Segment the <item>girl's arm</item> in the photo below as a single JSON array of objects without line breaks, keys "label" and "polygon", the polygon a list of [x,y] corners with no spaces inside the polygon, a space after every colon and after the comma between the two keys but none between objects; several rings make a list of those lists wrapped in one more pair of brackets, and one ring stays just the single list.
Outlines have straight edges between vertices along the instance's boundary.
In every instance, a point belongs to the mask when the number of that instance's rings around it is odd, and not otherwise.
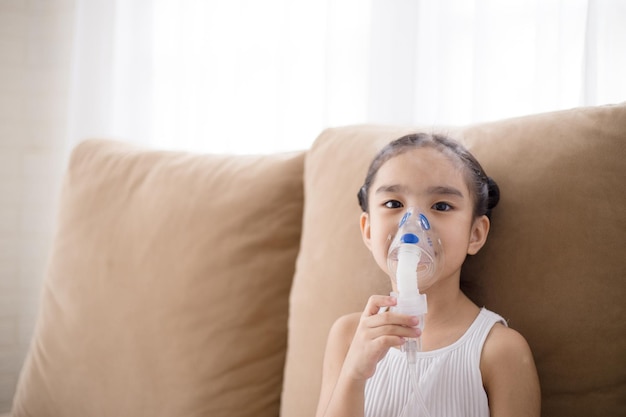
[{"label": "girl's arm", "polygon": [[481,370],[483,377],[483,382],[489,399],[490,415],[494,417],[506,416],[511,417],[521,416],[528,417],[539,417],[541,410],[541,395],[539,381],[532,353],[524,337],[516,331],[500,324],[496,324],[485,341],[481,358]]},{"label": "girl's arm", "polygon": [[417,318],[388,312],[378,315],[379,308],[396,305],[395,297],[377,295],[370,298],[363,313],[355,313],[341,318],[335,322],[330,331],[325,352],[321,388],[316,417],[364,416],[364,390],[367,379],[373,375],[377,364],[391,347],[403,345],[405,337],[419,337],[419,330],[413,327],[417,325]]},{"label": "girl's arm", "polygon": [[[334,323],[329,333],[324,358],[321,390],[317,408],[316,417],[321,417],[332,414],[331,409],[339,412],[338,408],[343,408],[346,412],[351,409],[355,416],[363,415],[363,402],[364,381],[355,380],[352,387],[349,379],[337,385],[350,344],[359,322],[360,312],[341,317]],[[334,397],[334,407],[329,407],[331,398]]]}]

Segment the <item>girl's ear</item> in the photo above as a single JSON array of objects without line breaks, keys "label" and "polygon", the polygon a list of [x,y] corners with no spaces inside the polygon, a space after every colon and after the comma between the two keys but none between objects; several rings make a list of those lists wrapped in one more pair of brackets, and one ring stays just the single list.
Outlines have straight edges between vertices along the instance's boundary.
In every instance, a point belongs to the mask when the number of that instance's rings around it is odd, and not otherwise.
[{"label": "girl's ear", "polygon": [[371,241],[370,224],[369,217],[368,213],[364,212],[363,212],[360,217],[360,227],[362,235],[363,240],[366,246],[371,250]]},{"label": "girl's ear", "polygon": [[470,255],[474,255],[479,252],[484,245],[486,241],[489,232],[490,226],[490,222],[487,216],[483,215],[478,218],[474,221],[470,235],[467,253]]}]

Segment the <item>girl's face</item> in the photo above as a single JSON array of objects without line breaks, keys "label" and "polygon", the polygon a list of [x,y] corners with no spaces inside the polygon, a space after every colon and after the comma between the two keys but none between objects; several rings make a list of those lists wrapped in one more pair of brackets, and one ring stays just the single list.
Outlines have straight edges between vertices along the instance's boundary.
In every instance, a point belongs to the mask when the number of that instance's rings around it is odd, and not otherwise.
[{"label": "girl's face", "polygon": [[373,254],[374,258],[381,269],[391,276],[387,266],[387,255],[391,241],[397,230],[399,222],[408,207],[415,207],[426,215],[434,232],[441,240],[443,248],[445,265],[440,270],[439,280],[449,277],[459,277],[461,266],[467,254],[476,254],[485,242],[489,228],[489,221],[485,215],[474,219],[473,210],[473,199],[468,189],[462,169],[438,150],[428,147],[411,149],[391,158],[381,166],[369,191],[369,213],[363,213],[361,217],[361,228],[364,241]]}]

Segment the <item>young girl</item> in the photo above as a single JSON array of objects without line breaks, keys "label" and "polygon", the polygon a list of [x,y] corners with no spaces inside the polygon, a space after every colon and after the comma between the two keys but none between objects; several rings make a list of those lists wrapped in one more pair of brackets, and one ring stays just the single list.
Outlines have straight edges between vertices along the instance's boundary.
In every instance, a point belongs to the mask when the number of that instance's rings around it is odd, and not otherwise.
[{"label": "young girl", "polygon": [[397,301],[394,296],[376,295],[370,296],[364,311],[339,318],[330,330],[325,354],[321,392],[316,417],[351,416],[398,417],[407,411],[413,391],[405,355],[399,349],[407,338],[421,337],[422,351],[417,353],[417,366],[420,390],[428,413],[431,417],[540,416],[540,388],[532,354],[525,339],[496,314],[475,305],[460,289],[460,271],[466,256],[476,254],[485,243],[490,227],[489,213],[499,200],[498,186],[485,173],[475,158],[457,142],[440,135],[411,134],[391,142],[373,160],[358,196],[363,212],[359,221],[363,239],[380,268],[390,276],[393,290],[397,293],[397,286],[387,265],[389,247],[400,220],[409,207],[417,207],[424,213],[441,240],[444,257],[436,279],[428,288],[419,288],[427,294],[428,312],[425,316],[423,332],[418,329],[418,318],[393,312]]}]

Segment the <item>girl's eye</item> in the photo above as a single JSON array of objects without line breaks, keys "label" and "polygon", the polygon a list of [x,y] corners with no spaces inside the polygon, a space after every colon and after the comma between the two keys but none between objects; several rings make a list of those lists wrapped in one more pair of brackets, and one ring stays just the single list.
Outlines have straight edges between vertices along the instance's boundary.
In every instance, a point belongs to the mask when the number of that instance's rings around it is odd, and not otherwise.
[{"label": "girl's eye", "polygon": [[432,207],[434,210],[439,211],[448,211],[452,209],[452,208],[450,205],[450,204],[443,202],[436,202]]},{"label": "girl's eye", "polygon": [[399,208],[403,206],[402,203],[396,200],[389,200],[384,203],[384,206],[388,208]]}]

